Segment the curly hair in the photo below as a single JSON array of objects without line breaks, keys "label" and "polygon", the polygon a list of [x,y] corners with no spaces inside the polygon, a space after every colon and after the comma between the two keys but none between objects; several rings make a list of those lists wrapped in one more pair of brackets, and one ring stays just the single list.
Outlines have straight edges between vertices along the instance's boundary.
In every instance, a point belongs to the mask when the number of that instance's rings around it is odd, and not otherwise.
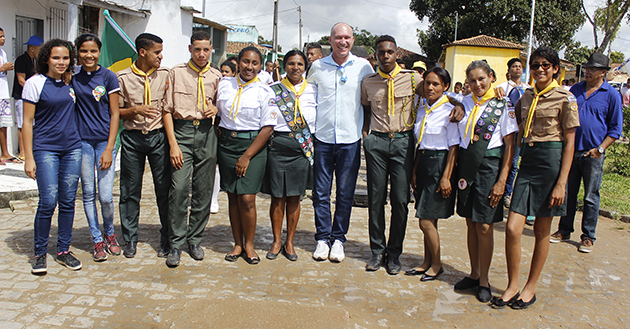
[{"label": "curly hair", "polygon": [[73,73],[74,69],[74,61],[77,55],[74,47],[71,42],[59,39],[52,39],[47,42],[42,46],[40,50],[37,58],[36,73],[43,74],[48,73],[49,69],[48,62],[50,58],[53,48],[58,47],[64,47],[68,49],[70,58],[70,62],[65,72]]}]

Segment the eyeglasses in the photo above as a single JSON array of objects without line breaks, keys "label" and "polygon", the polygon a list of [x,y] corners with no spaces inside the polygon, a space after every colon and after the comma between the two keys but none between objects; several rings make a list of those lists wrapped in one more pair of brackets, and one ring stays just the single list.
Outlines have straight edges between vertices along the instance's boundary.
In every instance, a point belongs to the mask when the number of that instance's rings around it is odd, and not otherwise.
[{"label": "eyeglasses", "polygon": [[338,66],[337,71],[341,75],[340,80],[342,83],[346,83],[347,81],[347,77],[345,73],[345,68],[342,66]]},{"label": "eyeglasses", "polygon": [[542,67],[544,71],[545,70],[549,69],[552,65],[551,63],[533,63],[531,64],[530,65],[530,69],[536,71],[534,70],[538,70],[541,66]]}]

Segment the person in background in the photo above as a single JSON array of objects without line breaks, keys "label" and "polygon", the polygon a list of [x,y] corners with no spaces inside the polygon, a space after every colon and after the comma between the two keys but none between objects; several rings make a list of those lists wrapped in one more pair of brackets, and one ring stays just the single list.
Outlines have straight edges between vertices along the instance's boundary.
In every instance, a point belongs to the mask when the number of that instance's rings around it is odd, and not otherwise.
[{"label": "person in background", "polygon": [[465,80],[462,87],[462,95],[465,96],[470,95],[472,92],[470,88],[470,86],[467,80]]},{"label": "person in background", "polygon": [[[6,52],[2,49],[0,49],[0,150],[1,148],[0,164],[4,165],[4,162],[22,163],[22,160],[10,154],[8,150],[7,139],[7,128],[13,125],[12,113],[10,103],[10,96],[7,76],[7,72],[14,70],[14,65],[12,62],[8,62]],[[0,47],[4,46],[6,38],[4,30],[0,27]]]},{"label": "person in background", "polygon": [[16,119],[16,123],[18,130],[19,159],[24,161],[24,149],[22,133],[23,119],[23,102],[21,97],[25,81],[35,74],[36,59],[37,57],[43,41],[39,36],[34,35],[29,38],[29,40],[22,45],[27,45],[27,49],[25,53],[17,57],[15,61],[15,71],[12,96],[14,99]]},{"label": "person in background", "polygon": [[405,60],[399,59],[397,59],[396,62],[401,69],[406,69],[406,65],[404,61]]},{"label": "person in background", "polygon": [[[361,82],[364,77],[374,72],[369,62],[350,53],[355,40],[352,29],[347,23],[337,23],[332,27],[330,35],[332,54],[314,62],[309,72],[308,81],[318,88],[316,129],[314,143],[315,150],[313,202],[316,229],[315,238],[317,245],[312,257],[318,261],[328,259],[333,262],[340,262],[345,258],[344,245],[349,225],[360,161],[360,146],[364,115],[361,104]],[[333,173],[336,178],[336,205],[334,220],[331,214],[330,194],[332,189]]]},{"label": "person in background", "polygon": [[[114,204],[113,193],[115,170],[115,146],[119,123],[119,84],[116,74],[108,69],[98,65],[102,43],[96,35],[87,33],[81,35],[76,39],[75,44],[78,54],[78,62],[82,67],[73,77],[72,85],[75,91],[77,102],[78,127],[81,138],[82,150],[81,180],[82,186],[83,204],[93,243],[92,259],[97,262],[108,259],[107,253],[118,256],[121,252],[114,229]],[[104,240],[99,226],[97,209],[95,201],[97,190],[103,219]]]},{"label": "person in background", "polygon": [[630,106],[630,78],[629,78],[624,86],[625,90],[623,88],[622,91],[622,102],[624,107],[626,106]]},{"label": "person in background", "polygon": [[462,83],[460,82],[456,82],[454,88],[454,93],[459,94],[463,93],[462,92]]},{"label": "person in background", "polygon": [[23,133],[26,159],[24,169],[27,176],[37,181],[39,197],[37,210],[34,221],[34,253],[35,257],[31,272],[38,275],[47,274],[47,264],[46,260],[50,230],[53,215],[58,205],[57,229],[58,233],[56,262],[72,270],[82,269],[82,264],[69,249],[71,245],[76,195],[81,169],[82,150],[75,106],[75,91],[62,78],[74,71],[75,49],[70,42],[57,39],[52,39],[43,45],[38,55],[36,75],[27,80],[24,86],[22,96],[24,103],[24,118]]},{"label": "person in background", "polygon": [[426,64],[422,61],[417,61],[413,64],[412,69],[417,71],[422,77],[427,69]]},{"label": "person in background", "polygon": [[569,240],[571,234],[574,230],[574,218],[576,213],[578,192],[582,181],[584,185],[583,210],[581,224],[582,233],[578,250],[584,253],[590,253],[593,249],[593,243],[596,239],[595,234],[599,213],[600,198],[599,191],[601,186],[604,167],[605,150],[621,136],[623,125],[623,114],[621,96],[605,79],[609,68],[609,58],[602,54],[594,53],[589,58],[587,62],[582,65],[585,71],[584,76],[585,80],[571,87],[571,92],[577,100],[577,110],[579,114],[580,126],[575,129],[575,151],[571,168],[568,179],[567,206],[567,213],[560,219],[557,231],[551,235],[550,242],[554,243]]},{"label": "person in background", "polygon": [[236,74],[236,70],[237,72],[236,66],[233,62],[226,60],[221,64],[220,69],[221,73],[223,77],[234,77]]},{"label": "person in background", "polygon": [[309,43],[306,48],[306,53],[308,61],[308,65],[305,74],[307,77],[308,75],[311,67],[315,61],[323,57],[322,48],[322,46],[318,43],[313,42],[315,43]]},{"label": "person in background", "polygon": [[160,246],[157,254],[158,258],[166,258],[170,251],[168,212],[168,196],[171,179],[170,174],[169,150],[166,135],[163,128],[163,100],[168,87],[167,81],[169,70],[161,66],[163,45],[162,39],[154,34],[142,33],[135,40],[138,57],[131,67],[117,73],[120,86],[119,97],[120,115],[124,129],[120,134],[121,148],[120,193],[119,210],[123,237],[126,245],[122,254],[129,259],[135,257],[137,250],[140,203],[145,162],[147,158],[151,169],[160,223]]}]

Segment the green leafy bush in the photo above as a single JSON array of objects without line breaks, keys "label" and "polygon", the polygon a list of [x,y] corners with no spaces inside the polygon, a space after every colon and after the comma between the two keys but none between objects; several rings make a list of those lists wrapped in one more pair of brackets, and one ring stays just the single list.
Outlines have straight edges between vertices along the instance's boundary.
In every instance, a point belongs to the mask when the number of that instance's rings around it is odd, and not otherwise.
[{"label": "green leafy bush", "polygon": [[606,150],[606,156],[609,160],[607,170],[608,171],[619,174],[623,176],[630,177],[630,145],[627,140],[630,136],[630,107],[623,107],[623,138],[614,143]]}]

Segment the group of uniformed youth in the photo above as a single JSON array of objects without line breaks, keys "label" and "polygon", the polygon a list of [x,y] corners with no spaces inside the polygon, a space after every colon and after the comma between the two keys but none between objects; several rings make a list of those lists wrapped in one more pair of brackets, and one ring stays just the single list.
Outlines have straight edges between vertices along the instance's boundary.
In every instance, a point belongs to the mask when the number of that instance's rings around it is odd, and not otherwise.
[{"label": "group of uniformed youth", "polygon": [[[442,272],[438,220],[457,214],[466,218],[470,274],[455,285],[455,290],[477,289],[477,299],[494,307],[526,308],[536,301],[535,286],[547,256],[549,232],[552,217],[565,214],[565,187],[573,155],[574,132],[579,123],[576,99],[556,83],[560,62],[555,50],[543,46],[532,53],[530,65],[535,85],[513,101],[493,85],[495,73],[485,61],[472,61],[465,72],[472,94],[462,98],[447,94],[452,81],[448,71],[436,66],[421,74],[398,66],[395,38],[385,35],[375,41],[378,66],[376,74],[369,62],[350,53],[354,40],[351,27],[340,22],[331,28],[331,55],[317,60],[317,49],[307,55],[294,49],[284,57],[285,77],[269,86],[258,79],[264,58],[254,46],[241,50],[235,67],[227,62],[220,67],[226,77],[208,63],[212,52],[209,34],[195,31],[190,40],[191,61],[168,69],[161,67],[163,41],[157,36],[143,32],[136,40],[138,58],[131,67],[119,72],[117,81],[110,81],[113,73],[97,65],[100,43],[95,35],[83,35],[76,41],[80,71],[70,81],[66,74],[73,71],[74,48],[70,43],[56,39],[45,43],[38,56],[37,79],[28,79],[24,88],[24,126],[27,175],[37,178],[41,196],[35,222],[35,260],[32,273],[46,273],[46,251],[53,207],[59,201],[58,262],[77,271],[82,265],[69,251],[77,183],[81,166],[63,164],[75,160],[83,141],[79,131],[101,129],[100,140],[105,146],[96,159],[103,157],[111,166],[118,115],[122,120],[120,186],[120,215],[125,257],[135,257],[138,238],[138,219],[145,159],[149,158],[161,224],[159,257],[165,257],[167,266],[178,266],[185,245],[194,260],[204,259],[201,237],[208,220],[216,163],[220,172],[221,188],[228,193],[230,221],[235,244],[224,260],[233,262],[241,258],[252,265],[261,262],[253,246],[257,219],[256,194],[261,191],[272,195],[270,213],[274,240],[266,258],[275,259],[281,253],[291,261],[298,260],[293,241],[300,213],[300,200],[308,185],[312,185],[317,244],[313,259],[342,262],[360,161],[360,147],[363,140],[367,174],[371,257],[365,269],[376,272],[384,263],[389,274],[398,274],[412,186],[419,225],[424,234],[424,261],[404,274],[421,276],[421,281],[435,280]],[[504,190],[514,154],[515,139],[522,146],[522,160],[514,188],[506,232],[509,285],[501,297],[492,297],[488,274],[493,253],[493,224],[502,220]],[[520,239],[526,216],[536,216],[534,228],[536,239],[530,273],[525,287],[519,292]],[[101,239],[98,219],[88,220],[95,244],[94,260],[106,260],[106,253],[121,254],[113,229],[113,214],[103,214],[106,239]],[[385,207],[389,180],[392,217],[388,239],[385,235]],[[336,207],[333,215],[330,204],[333,176],[336,180]],[[84,168],[101,172],[104,165],[93,158]],[[46,200],[41,193],[54,184],[54,200]],[[282,222],[287,215],[287,236],[284,245],[281,240]],[[47,157],[55,157],[57,166],[46,167]]]}]

